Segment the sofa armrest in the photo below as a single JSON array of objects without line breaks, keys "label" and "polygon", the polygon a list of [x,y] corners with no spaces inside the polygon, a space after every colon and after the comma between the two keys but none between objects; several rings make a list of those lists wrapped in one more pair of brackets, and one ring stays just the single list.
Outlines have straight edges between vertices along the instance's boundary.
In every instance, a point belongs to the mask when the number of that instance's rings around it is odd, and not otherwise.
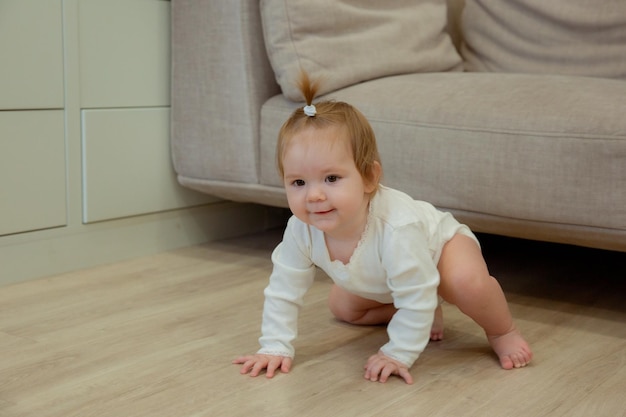
[{"label": "sofa armrest", "polygon": [[258,0],[173,0],[172,5],[172,25],[171,144],[174,167],[180,177],[251,183],[258,183],[259,173],[259,123],[261,106],[269,97],[281,93],[266,55]]}]

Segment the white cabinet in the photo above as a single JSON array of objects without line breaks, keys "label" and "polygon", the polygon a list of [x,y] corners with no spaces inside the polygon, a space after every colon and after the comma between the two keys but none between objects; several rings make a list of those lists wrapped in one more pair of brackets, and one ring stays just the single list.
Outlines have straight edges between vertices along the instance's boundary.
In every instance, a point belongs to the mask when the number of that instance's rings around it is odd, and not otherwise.
[{"label": "white cabinet", "polygon": [[100,264],[263,229],[268,225],[267,211],[256,206],[228,203],[178,186],[171,162],[169,138],[170,35],[170,1],[159,0],[0,0],[0,285]]},{"label": "white cabinet", "polygon": [[83,191],[83,221],[87,223],[186,207],[212,201],[209,197],[183,188],[177,183],[170,156],[169,134],[170,24],[170,3],[162,0],[81,0],[79,4],[79,30],[80,104],[82,115]]}]

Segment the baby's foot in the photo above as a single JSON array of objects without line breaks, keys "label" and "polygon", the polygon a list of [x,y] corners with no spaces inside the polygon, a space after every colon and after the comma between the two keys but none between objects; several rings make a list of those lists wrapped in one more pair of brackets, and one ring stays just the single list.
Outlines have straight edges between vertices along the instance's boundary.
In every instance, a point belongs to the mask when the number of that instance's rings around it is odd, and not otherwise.
[{"label": "baby's foot", "polygon": [[434,316],[434,320],[431,329],[430,341],[439,341],[443,339],[443,331],[444,327],[443,318],[443,313],[441,305],[438,305],[435,311]]},{"label": "baby's foot", "polygon": [[514,326],[510,331],[504,334],[495,336],[487,336],[490,344],[495,352],[498,356],[503,369],[507,369],[520,368],[526,366],[531,360],[533,355],[531,350],[527,343]]}]

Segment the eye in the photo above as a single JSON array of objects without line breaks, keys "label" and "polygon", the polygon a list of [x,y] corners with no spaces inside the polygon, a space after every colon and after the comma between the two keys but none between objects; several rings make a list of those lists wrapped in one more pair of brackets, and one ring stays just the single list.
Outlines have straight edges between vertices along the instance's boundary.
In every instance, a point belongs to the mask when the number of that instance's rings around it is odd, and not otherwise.
[{"label": "eye", "polygon": [[305,181],[300,179],[297,179],[293,181],[292,184],[297,187],[301,187],[305,185]]},{"label": "eye", "polygon": [[339,177],[336,175],[330,175],[326,177],[326,181],[332,183],[333,183],[339,180]]}]

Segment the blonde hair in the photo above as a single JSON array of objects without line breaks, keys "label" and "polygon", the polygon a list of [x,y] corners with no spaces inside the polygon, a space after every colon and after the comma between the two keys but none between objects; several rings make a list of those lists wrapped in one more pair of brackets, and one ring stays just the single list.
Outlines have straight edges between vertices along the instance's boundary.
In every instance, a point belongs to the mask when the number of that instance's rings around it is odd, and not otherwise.
[{"label": "blonde hair", "polygon": [[[356,167],[364,180],[369,181],[376,180],[375,163],[381,164],[374,132],[366,117],[358,110],[346,102],[328,100],[315,103],[315,114],[311,116],[307,115],[303,107],[297,108],[282,126],[279,132],[277,146],[277,163],[280,176],[284,177],[283,156],[288,144],[297,133],[309,127],[320,129],[331,127],[345,127]],[[311,106],[318,90],[319,84],[310,80],[307,74],[303,71],[300,77],[298,85],[301,92],[306,101],[307,106]]]}]

